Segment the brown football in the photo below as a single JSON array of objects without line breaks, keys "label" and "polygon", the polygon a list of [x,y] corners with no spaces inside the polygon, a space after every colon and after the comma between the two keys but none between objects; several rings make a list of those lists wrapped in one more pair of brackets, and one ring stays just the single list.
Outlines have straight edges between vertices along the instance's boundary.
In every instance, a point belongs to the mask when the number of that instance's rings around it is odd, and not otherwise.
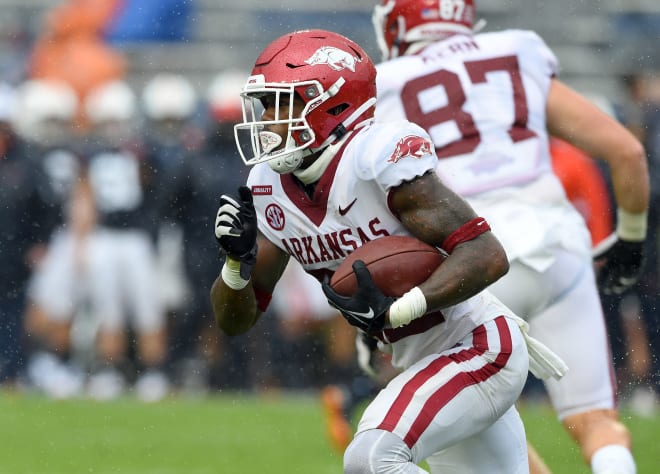
[{"label": "brown football", "polygon": [[379,289],[389,296],[398,297],[426,280],[445,259],[445,254],[434,247],[413,237],[403,236],[387,236],[366,243],[351,253],[339,266],[330,280],[330,284],[337,293],[347,296],[351,295],[357,290],[357,281],[351,265],[357,260],[362,260],[366,265]]}]

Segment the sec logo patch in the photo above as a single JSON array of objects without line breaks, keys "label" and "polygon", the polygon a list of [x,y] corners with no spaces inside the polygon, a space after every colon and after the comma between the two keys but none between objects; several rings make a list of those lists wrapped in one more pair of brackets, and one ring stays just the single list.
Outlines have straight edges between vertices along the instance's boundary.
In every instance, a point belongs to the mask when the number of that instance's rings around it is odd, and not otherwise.
[{"label": "sec logo patch", "polygon": [[265,211],[265,215],[267,223],[275,230],[280,231],[284,228],[285,222],[285,218],[283,210],[276,204],[271,204],[266,207]]}]

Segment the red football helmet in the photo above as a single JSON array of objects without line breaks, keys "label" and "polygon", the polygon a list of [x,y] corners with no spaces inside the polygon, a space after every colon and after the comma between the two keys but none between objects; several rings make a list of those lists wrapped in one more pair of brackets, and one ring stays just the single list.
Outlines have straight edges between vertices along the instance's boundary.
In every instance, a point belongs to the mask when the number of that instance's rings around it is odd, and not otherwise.
[{"label": "red football helmet", "polygon": [[460,33],[472,33],[474,20],[474,0],[382,0],[381,4],[375,6],[372,19],[377,39],[384,61],[404,54],[411,44],[417,42],[429,42],[439,40],[451,34]]},{"label": "red football helmet", "polygon": [[[360,46],[339,34],[322,30],[305,30],[289,33],[273,41],[260,55],[241,93],[243,101],[243,123],[235,125],[235,138],[243,160],[249,165],[267,161],[278,173],[289,173],[299,167],[305,155],[322,149],[335,142],[361,122],[373,117],[376,94],[376,73],[374,64]],[[295,96],[303,100],[305,106],[300,116],[293,116],[293,107],[289,107],[289,114],[285,117],[276,113],[273,120],[264,121],[262,103],[267,96],[270,104],[291,104]],[[287,124],[288,133],[285,139],[268,130],[272,125]],[[277,149],[283,141],[285,145],[282,149]]]}]

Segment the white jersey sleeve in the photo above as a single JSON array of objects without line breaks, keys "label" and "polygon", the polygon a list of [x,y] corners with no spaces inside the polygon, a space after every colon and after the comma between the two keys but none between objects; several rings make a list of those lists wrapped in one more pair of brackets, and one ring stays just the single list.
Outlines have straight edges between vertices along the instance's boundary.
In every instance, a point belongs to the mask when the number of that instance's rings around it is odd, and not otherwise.
[{"label": "white jersey sleeve", "polygon": [[354,160],[356,176],[363,181],[376,181],[385,193],[392,188],[400,185],[405,181],[409,181],[435,169],[437,162],[433,145],[427,132],[419,126],[405,120],[400,120],[373,126],[368,140],[356,140],[355,146],[352,152],[358,158]]}]

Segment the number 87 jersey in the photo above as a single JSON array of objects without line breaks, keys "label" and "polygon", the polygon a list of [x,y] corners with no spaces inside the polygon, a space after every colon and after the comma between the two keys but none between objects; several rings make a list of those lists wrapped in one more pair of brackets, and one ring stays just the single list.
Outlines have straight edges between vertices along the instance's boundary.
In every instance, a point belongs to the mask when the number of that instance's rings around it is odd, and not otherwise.
[{"label": "number 87 jersey", "polygon": [[558,73],[558,60],[537,33],[520,30],[509,30],[499,32],[476,34],[457,34],[430,44],[414,55],[402,56],[377,65],[378,103],[376,109],[376,120],[389,120],[405,118],[424,127],[433,140],[439,160],[438,173],[443,181],[457,193],[468,196],[507,186],[523,185],[551,171],[545,115],[547,96],[551,80]]}]

